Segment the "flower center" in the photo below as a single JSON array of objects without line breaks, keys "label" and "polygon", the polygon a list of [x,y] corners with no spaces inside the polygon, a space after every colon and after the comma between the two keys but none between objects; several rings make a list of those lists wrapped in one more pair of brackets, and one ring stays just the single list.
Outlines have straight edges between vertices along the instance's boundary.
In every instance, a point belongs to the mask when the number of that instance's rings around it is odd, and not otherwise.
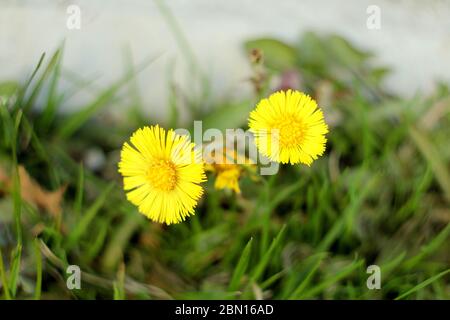
[{"label": "flower center", "polygon": [[285,117],[278,122],[274,128],[279,130],[279,142],[281,147],[290,147],[298,145],[302,143],[304,139],[305,133],[305,127],[302,122],[294,117]]},{"label": "flower center", "polygon": [[167,160],[157,160],[151,165],[148,171],[147,177],[150,182],[154,188],[164,191],[170,191],[174,189],[176,185],[177,181],[177,171],[175,165],[171,161]]}]

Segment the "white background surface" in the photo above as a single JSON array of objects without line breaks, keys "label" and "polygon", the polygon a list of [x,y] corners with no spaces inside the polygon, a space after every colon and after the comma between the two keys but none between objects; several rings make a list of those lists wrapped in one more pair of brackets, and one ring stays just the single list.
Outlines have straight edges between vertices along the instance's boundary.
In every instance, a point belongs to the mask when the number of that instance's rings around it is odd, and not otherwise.
[{"label": "white background surface", "polygon": [[[426,93],[432,91],[436,80],[450,81],[450,1],[421,1],[351,0],[347,1],[313,0],[298,1],[294,0],[231,0],[223,1],[201,0],[167,0],[169,6],[181,26],[205,72],[211,80],[214,96],[221,97],[226,95],[241,96],[249,93],[248,85],[243,80],[249,76],[249,68],[241,43],[250,37],[273,36],[289,41],[296,41],[304,31],[335,32],[346,37],[360,47],[377,52],[378,62],[393,68],[394,72],[385,83],[393,91],[406,96],[412,96],[418,91]],[[149,56],[161,56],[138,77],[146,111],[158,118],[165,117],[169,63],[175,63],[177,83],[184,88],[189,80],[185,61],[166,22],[152,0],[82,0],[76,1],[40,0],[18,1],[0,0],[0,80],[13,79],[23,80],[30,74],[42,52],[50,53],[65,39],[64,69],[72,71],[88,79],[96,78],[95,86],[105,87],[121,76],[124,70],[124,47],[130,46],[136,64]],[[68,30],[66,26],[67,6],[77,4],[81,8],[82,30]],[[381,30],[368,30],[366,26],[367,8],[371,3],[381,7]],[[65,106],[65,110],[72,110],[90,99],[89,93],[75,95]]]}]

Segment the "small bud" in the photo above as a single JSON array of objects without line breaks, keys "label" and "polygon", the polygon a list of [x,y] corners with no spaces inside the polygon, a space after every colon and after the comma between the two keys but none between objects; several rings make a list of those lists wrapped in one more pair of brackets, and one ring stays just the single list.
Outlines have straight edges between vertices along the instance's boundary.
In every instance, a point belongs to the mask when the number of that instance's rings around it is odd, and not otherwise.
[{"label": "small bud", "polygon": [[262,50],[258,49],[259,48],[255,48],[251,50],[249,54],[249,57],[252,64],[261,64],[263,60],[263,54]]}]

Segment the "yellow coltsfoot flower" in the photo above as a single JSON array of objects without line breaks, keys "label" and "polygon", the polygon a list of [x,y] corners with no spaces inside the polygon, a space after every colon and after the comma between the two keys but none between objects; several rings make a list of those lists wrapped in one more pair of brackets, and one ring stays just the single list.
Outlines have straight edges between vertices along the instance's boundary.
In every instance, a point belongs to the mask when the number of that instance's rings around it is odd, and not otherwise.
[{"label": "yellow coltsfoot flower", "polygon": [[242,173],[242,169],[239,165],[235,164],[214,164],[210,165],[206,165],[206,170],[216,173],[216,179],[214,185],[217,190],[228,189],[232,190],[237,193],[241,193],[239,185],[239,180]]},{"label": "yellow coltsfoot flower", "polygon": [[172,130],[167,131],[157,125],[139,129],[130,137],[131,145],[125,141],[121,153],[121,159],[119,165],[119,172],[124,176],[124,188],[127,193],[127,199],[138,207],[139,211],[153,221],[168,224],[178,223],[185,220],[187,216],[192,215],[199,199],[203,193],[203,189],[200,184],[206,180],[203,164],[200,151],[194,149],[194,143],[190,142],[187,136],[178,135]]},{"label": "yellow coltsfoot flower", "polygon": [[206,171],[212,172],[217,176],[214,185],[215,189],[219,190],[228,189],[240,194],[241,192],[239,185],[239,180],[247,171],[252,172],[254,171],[254,162],[246,157],[239,154],[234,150],[230,150],[225,148],[221,151],[216,151],[211,155],[206,157],[208,162],[205,166]]},{"label": "yellow coltsfoot flower", "polygon": [[259,151],[264,155],[273,161],[292,164],[301,163],[309,165],[325,152],[326,139],[325,134],[328,133],[328,127],[324,120],[323,112],[318,107],[316,102],[307,95],[298,91],[287,90],[274,93],[267,98],[261,100],[254,110],[250,113],[249,126],[255,137],[255,143]]}]

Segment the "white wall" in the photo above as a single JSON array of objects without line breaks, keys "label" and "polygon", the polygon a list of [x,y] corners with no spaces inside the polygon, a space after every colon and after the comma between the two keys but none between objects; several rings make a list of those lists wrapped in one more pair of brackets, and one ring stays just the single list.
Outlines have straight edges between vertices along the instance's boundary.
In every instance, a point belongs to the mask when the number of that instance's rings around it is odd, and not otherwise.
[{"label": "white wall", "polygon": [[[315,0],[298,1],[294,0],[230,0],[224,1],[202,0],[166,0],[182,27],[204,70],[211,77],[213,92],[218,96],[248,94],[249,89],[244,80],[250,73],[241,45],[248,37],[267,35],[289,40],[296,40],[303,31],[336,32],[346,37],[361,47],[373,50],[378,54],[379,62],[393,67],[395,71],[386,84],[393,90],[405,96],[413,96],[417,91],[430,92],[436,79],[450,81],[450,1],[415,1],[353,0],[345,1]],[[32,70],[42,52],[50,53],[66,38],[64,68],[75,72],[88,79],[96,78],[95,84],[100,87],[108,85],[120,76],[124,71],[123,55],[124,47],[128,45],[132,50],[135,62],[141,61],[146,57],[160,55],[158,59],[140,75],[139,80],[146,109],[158,119],[166,114],[165,108],[168,66],[175,61],[177,82],[184,87],[189,79],[182,55],[167,24],[154,2],[150,0],[81,0],[75,1],[40,0],[18,1],[0,0],[0,80],[17,78],[24,79]],[[68,30],[66,26],[67,8],[70,4],[76,4],[82,9],[82,30]],[[381,30],[368,30],[366,26],[366,9],[371,3],[381,7]],[[74,96],[67,106],[67,110],[75,107],[90,98],[88,93]]]}]

